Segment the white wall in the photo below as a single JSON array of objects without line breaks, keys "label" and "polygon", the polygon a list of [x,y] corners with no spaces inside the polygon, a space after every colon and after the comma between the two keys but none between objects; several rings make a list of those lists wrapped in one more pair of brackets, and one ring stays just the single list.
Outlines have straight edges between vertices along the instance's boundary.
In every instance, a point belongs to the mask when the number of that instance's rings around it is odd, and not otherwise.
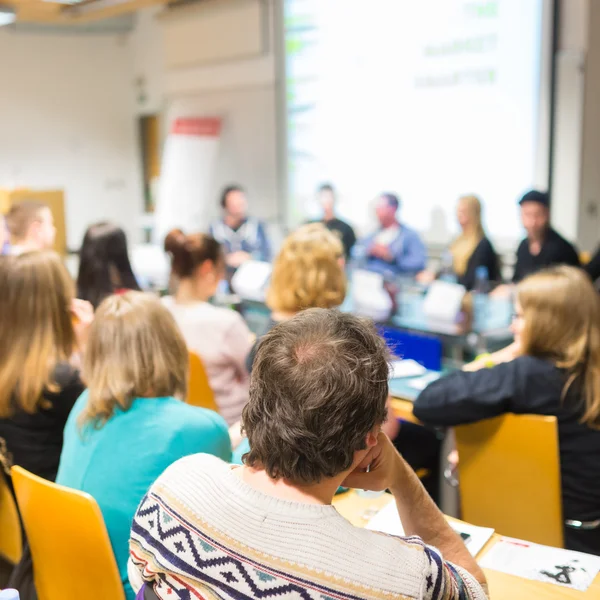
[{"label": "white wall", "polygon": [[2,89],[0,96],[0,187],[62,188],[66,191],[68,247],[77,248],[87,225],[96,220],[111,219],[125,227],[133,237],[138,233],[136,224],[142,205],[141,178],[135,116],[131,58],[131,51],[125,38],[114,35],[64,35],[16,32],[3,28],[0,32],[0,78]]},{"label": "white wall", "polygon": [[[211,185],[214,200],[214,215],[218,213],[217,201],[219,189],[233,181],[243,184],[249,192],[252,213],[269,220],[280,220],[284,202],[279,199],[280,182],[278,168],[276,80],[274,41],[274,0],[232,0],[225,2],[212,0],[194,6],[164,13],[157,21],[163,34],[163,43],[170,44],[163,76],[166,107],[165,118],[166,123],[176,116],[220,116],[223,120],[217,165]],[[221,45],[222,57],[216,55],[217,45],[208,43],[209,34],[204,32],[209,32],[212,37],[227,37],[228,43]]]}]

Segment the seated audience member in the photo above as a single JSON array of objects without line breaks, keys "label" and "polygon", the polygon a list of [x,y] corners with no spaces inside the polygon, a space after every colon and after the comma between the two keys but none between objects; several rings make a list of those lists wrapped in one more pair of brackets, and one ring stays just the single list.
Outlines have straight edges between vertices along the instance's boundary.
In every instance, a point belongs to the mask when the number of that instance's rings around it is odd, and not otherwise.
[{"label": "seated audience member", "polygon": [[566,520],[565,541],[567,548],[600,555],[600,478],[597,473],[600,462],[600,299],[586,275],[581,270],[566,266],[558,266],[528,277],[517,288],[514,326],[515,342],[507,348],[466,366],[466,371],[453,373],[433,383],[421,393],[414,406],[414,416],[427,424],[449,426],[470,423],[508,413],[554,415],[558,419],[563,505],[563,513]]},{"label": "seated audience member", "polygon": [[513,283],[518,283],[527,276],[549,266],[561,264],[579,266],[578,252],[573,245],[562,237],[550,225],[550,207],[548,194],[534,190],[526,193],[520,201],[522,223],[528,235],[520,244],[517,251],[517,257],[513,279]]},{"label": "seated audience member", "polygon": [[56,230],[52,213],[46,204],[36,201],[25,201],[12,205],[6,217],[6,222],[10,236],[10,253],[15,255],[32,250],[49,250],[53,248],[56,235]]},{"label": "seated audience member", "polygon": [[[462,231],[449,247],[449,251],[452,258],[452,268],[457,277],[459,283],[463,285],[470,291],[475,286],[476,272],[479,267],[486,267],[489,281],[500,281],[499,263],[498,258],[490,241],[484,233],[481,218],[481,201],[475,196],[464,196],[459,199],[457,210],[457,219]],[[418,278],[425,283],[434,279],[434,275],[426,270]]]},{"label": "seated audience member", "polygon": [[96,308],[106,297],[116,293],[122,293],[128,290],[141,290],[132,269],[129,258],[126,234],[120,227],[108,222],[101,222],[90,226],[86,231],[80,253],[79,270],[77,280],[78,297],[88,301]]},{"label": "seated audience member", "polygon": [[271,257],[270,245],[266,233],[264,224],[257,219],[248,216],[248,203],[244,189],[237,185],[230,185],[223,190],[220,201],[220,205],[223,211],[223,218],[211,224],[209,233],[225,248],[226,262],[230,272],[234,271],[242,264],[251,258],[263,261],[270,261]]},{"label": "seated audience member", "polygon": [[344,252],[346,259],[350,258],[352,249],[356,242],[356,236],[352,227],[347,223],[337,217],[335,211],[337,198],[335,190],[331,184],[322,184],[318,191],[319,201],[323,211],[322,223],[331,231],[339,235],[342,241],[344,248]]},{"label": "seated audience member", "polygon": [[208,301],[213,296],[225,274],[225,259],[222,247],[213,237],[205,234],[184,235],[181,230],[173,230],[166,237],[164,247],[171,257],[172,273],[176,282],[176,295],[163,297],[163,303],[173,315],[187,343],[188,348],[199,355],[203,362],[221,414],[229,424],[239,420],[242,410],[248,399],[249,375],[245,364],[252,346],[252,334],[240,314],[232,310],[211,305]]},{"label": "seated audience member", "polygon": [[[134,518],[131,536],[129,574],[134,590],[148,584],[160,599],[186,596],[257,599],[269,595],[299,597],[371,598],[484,599],[485,577],[472,556],[424,490],[417,478],[382,432],[388,394],[388,355],[385,343],[366,320],[333,310],[311,309],[277,325],[265,336],[256,356],[249,402],[244,410],[243,424],[252,445],[243,467],[234,467],[208,455],[195,455],[174,463],[149,490]],[[392,490],[408,539],[389,536],[353,526],[332,507],[334,492],[342,485],[370,490]]]},{"label": "seated audience member", "polygon": [[172,317],[156,297],[140,292],[128,292],[123,295],[109,297],[100,305],[90,332],[82,373],[88,389],[77,401],[65,428],[65,440],[57,479],[57,483],[91,494],[98,503],[104,518],[128,599],[135,598],[127,577],[128,541],[132,520],[138,505],[152,483],[170,464],[187,455],[198,453],[213,454],[226,461],[230,459],[231,449],[226,425],[222,418],[212,411],[187,405],[184,401],[188,366],[187,351],[184,341]]},{"label": "seated audience member", "polygon": [[400,207],[400,201],[394,194],[384,193],[379,197],[376,212],[381,228],[376,232],[362,241],[360,245],[360,254],[366,254],[366,269],[388,276],[401,275],[414,275],[426,268],[426,249],[418,233],[398,221],[397,214]]},{"label": "seated audience member", "polygon": [[43,478],[55,481],[63,442],[63,430],[71,409],[84,388],[78,371],[69,363],[93,316],[91,308],[85,303],[75,301],[73,283],[57,255],[49,251],[33,251],[0,259],[0,413],[0,462],[9,476],[11,466],[18,465]]},{"label": "seated audience member", "polygon": [[267,294],[267,305],[271,310],[272,321],[276,323],[290,318],[306,308],[333,308],[342,305],[346,295],[346,278],[344,270],[345,263],[343,246],[338,236],[328,230],[320,223],[312,223],[300,227],[286,238],[274,263],[269,288]]}]

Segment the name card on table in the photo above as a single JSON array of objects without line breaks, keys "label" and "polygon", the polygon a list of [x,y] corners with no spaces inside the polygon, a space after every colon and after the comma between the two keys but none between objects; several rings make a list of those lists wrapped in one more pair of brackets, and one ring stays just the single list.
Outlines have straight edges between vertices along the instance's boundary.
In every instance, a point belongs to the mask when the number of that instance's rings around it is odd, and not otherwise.
[{"label": "name card on table", "polygon": [[384,287],[384,280],[383,275],[364,270],[355,270],[352,275],[352,296],[354,305],[353,310],[356,314],[370,318],[378,322],[382,322],[388,320],[391,315],[393,308],[393,303],[389,293]]},{"label": "name card on table", "polygon": [[266,294],[266,287],[272,272],[272,267],[270,263],[252,260],[248,260],[238,268],[231,281],[231,287],[234,292],[243,299],[259,302],[264,301]]},{"label": "name card on table", "polygon": [[437,280],[431,284],[425,298],[423,306],[423,312],[427,318],[437,322],[453,324],[457,322],[461,312],[463,299],[466,293],[466,288],[462,285],[441,280]]}]

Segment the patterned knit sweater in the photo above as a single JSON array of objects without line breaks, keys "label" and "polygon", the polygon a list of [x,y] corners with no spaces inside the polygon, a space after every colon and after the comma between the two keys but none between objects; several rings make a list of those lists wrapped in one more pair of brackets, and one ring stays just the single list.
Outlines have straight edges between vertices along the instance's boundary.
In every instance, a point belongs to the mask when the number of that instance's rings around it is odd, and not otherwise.
[{"label": "patterned knit sweater", "polygon": [[334,507],[286,501],[261,493],[243,481],[231,466],[212,456],[197,454],[180,460],[167,469],[152,487],[139,507],[133,523],[130,545],[129,578],[134,589],[138,590],[144,582],[152,582],[155,593],[162,600],[191,599],[218,600],[348,600],[377,599],[477,600],[486,598],[482,589],[473,577],[460,568],[444,561],[437,550],[426,545],[418,538],[398,538],[355,527],[342,517]]}]

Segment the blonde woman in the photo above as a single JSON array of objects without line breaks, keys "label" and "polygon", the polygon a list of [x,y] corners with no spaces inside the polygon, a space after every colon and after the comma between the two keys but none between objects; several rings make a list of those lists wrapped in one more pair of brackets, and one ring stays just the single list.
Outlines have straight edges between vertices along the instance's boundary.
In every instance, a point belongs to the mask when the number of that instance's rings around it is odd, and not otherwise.
[{"label": "blonde woman", "polygon": [[86,303],[74,300],[74,285],[58,256],[51,251],[35,251],[0,257],[0,460],[7,474],[12,465],[18,465],[44,478],[55,481],[63,440],[63,430],[71,409],[84,388],[76,368],[71,365],[71,360],[84,336],[93,315],[91,307]]},{"label": "blonde woman", "polygon": [[424,423],[449,426],[473,422],[506,413],[530,413],[557,416],[558,424],[566,548],[600,555],[600,378],[600,298],[585,272],[573,267],[559,266],[527,277],[517,288],[513,329],[515,337],[514,344],[467,367],[471,372],[456,372],[432,384],[421,393],[414,406],[414,415]]},{"label": "blonde woman", "polygon": [[332,308],[340,306],[343,302],[346,294],[346,279],[344,269],[345,262],[343,245],[339,237],[329,231],[320,222],[302,226],[286,238],[274,263],[269,290],[267,296],[267,305],[271,309],[273,321],[277,322],[293,317],[302,310],[309,308]]},{"label": "blonde woman", "polygon": [[[485,234],[482,224],[481,214],[482,208],[480,200],[475,195],[468,195],[460,198],[457,205],[457,220],[461,229],[460,235],[453,241],[448,249],[448,253],[452,260],[452,269],[459,283],[465,286],[468,290],[472,290],[475,285],[476,275],[478,268],[482,267],[486,268],[489,281],[500,281],[500,275],[498,258],[492,244]],[[431,282],[436,275],[425,270],[416,277],[423,283]]]},{"label": "blonde woman", "polygon": [[120,296],[111,296],[101,303],[90,331],[82,372],[88,389],[77,401],[65,428],[65,441],[56,482],[92,494],[101,508],[121,574],[127,598],[131,600],[135,597],[127,578],[128,542],[132,518],[138,505],[154,480],[172,463],[188,454],[209,453],[228,461],[232,456],[226,423],[214,412],[185,404],[188,357],[187,347],[172,317],[156,297],[132,290]]}]

